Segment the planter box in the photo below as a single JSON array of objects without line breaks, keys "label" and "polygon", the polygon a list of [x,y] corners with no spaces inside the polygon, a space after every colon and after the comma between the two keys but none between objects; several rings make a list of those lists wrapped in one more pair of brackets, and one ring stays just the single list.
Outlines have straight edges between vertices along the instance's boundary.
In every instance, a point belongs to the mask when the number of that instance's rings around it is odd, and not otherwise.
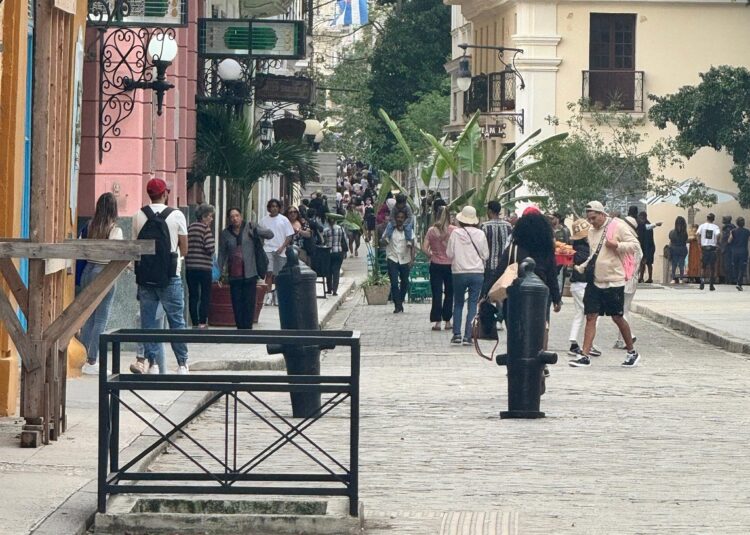
[{"label": "planter box", "polygon": [[371,286],[363,288],[368,305],[383,305],[387,304],[390,291],[390,285],[378,285],[376,286]]},{"label": "planter box", "polygon": [[[219,288],[218,283],[213,283],[212,287],[208,321],[211,326],[233,327],[236,325],[232,306],[230,288],[228,283]],[[264,299],[266,292],[266,284],[260,280],[257,285],[256,296],[256,302],[254,318],[254,323],[258,322]]]}]

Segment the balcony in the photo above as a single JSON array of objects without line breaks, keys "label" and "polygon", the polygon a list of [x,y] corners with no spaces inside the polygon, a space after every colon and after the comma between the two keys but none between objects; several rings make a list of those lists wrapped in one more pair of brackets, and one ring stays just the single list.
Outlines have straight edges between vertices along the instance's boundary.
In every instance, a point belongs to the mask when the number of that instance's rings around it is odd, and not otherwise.
[{"label": "balcony", "polygon": [[511,112],[515,111],[515,75],[511,72],[503,71],[488,74],[483,74],[472,77],[472,83],[468,91],[464,92],[464,115],[469,116],[478,111],[482,113],[490,113]]},{"label": "balcony", "polygon": [[638,113],[643,112],[643,91],[644,71],[612,70],[587,70],[582,72],[582,97],[587,100],[593,108],[606,110],[611,109]]}]

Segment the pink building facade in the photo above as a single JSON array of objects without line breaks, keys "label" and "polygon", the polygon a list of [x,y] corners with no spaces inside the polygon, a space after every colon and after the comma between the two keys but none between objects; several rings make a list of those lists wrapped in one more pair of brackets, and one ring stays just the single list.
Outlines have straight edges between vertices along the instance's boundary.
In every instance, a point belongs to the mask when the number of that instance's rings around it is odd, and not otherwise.
[{"label": "pink building facade", "polygon": [[96,201],[101,194],[111,192],[117,197],[120,217],[130,217],[142,206],[149,203],[145,188],[147,181],[154,177],[164,178],[171,189],[170,204],[177,207],[188,206],[187,174],[191,166],[195,146],[197,66],[197,19],[202,16],[202,2],[191,2],[187,27],[175,29],[179,53],[166,72],[166,79],[176,86],[165,93],[162,115],[157,115],[155,92],[150,89],[135,89],[132,113],[119,124],[120,134],[108,133],[104,141],[111,144],[110,150],[103,153],[100,163],[99,137],[100,75],[98,30],[87,29],[82,108],[81,156],[78,193],[78,215],[85,218],[93,215]]}]

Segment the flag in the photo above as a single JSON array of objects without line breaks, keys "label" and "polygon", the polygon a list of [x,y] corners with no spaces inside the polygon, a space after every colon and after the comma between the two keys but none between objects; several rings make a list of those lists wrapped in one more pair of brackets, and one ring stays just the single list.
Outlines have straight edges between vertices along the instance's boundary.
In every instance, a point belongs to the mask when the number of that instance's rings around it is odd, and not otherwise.
[{"label": "flag", "polygon": [[335,17],[331,21],[331,26],[360,26],[365,24],[369,21],[368,14],[368,9],[367,0],[338,0]]}]

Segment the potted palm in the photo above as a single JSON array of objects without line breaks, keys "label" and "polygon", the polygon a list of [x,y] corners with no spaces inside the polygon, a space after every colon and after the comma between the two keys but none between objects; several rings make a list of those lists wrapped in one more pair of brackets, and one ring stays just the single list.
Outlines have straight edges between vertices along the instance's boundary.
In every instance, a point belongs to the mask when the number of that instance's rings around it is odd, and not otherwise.
[{"label": "potted palm", "polygon": [[[287,140],[278,142],[265,148],[261,146],[258,129],[253,127],[244,116],[238,115],[222,106],[211,105],[199,108],[197,115],[196,148],[190,175],[193,181],[200,184],[206,176],[220,176],[227,182],[229,204],[245,209],[251,190],[262,177],[272,174],[281,174],[304,186],[308,180],[315,180],[318,176],[312,151],[300,141]],[[212,325],[235,325],[228,284],[213,284],[210,308],[214,312],[209,321]],[[265,285],[259,282],[257,291],[255,321],[257,322],[265,293]]]}]

